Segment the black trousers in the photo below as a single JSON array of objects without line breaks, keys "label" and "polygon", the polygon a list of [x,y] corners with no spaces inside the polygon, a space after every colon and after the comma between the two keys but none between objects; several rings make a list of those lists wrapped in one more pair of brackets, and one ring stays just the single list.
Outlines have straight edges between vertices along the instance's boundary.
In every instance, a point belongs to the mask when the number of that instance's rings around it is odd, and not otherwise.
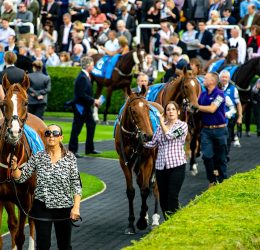
[{"label": "black trousers", "polygon": [[94,150],[94,135],[95,131],[96,123],[93,118],[93,114],[92,110],[88,110],[82,114],[81,115],[75,107],[74,112],[74,116],[70,138],[69,145],[69,150],[75,153],[78,151],[78,137],[81,131],[84,124],[85,123],[86,124],[87,132],[85,147],[85,152],[90,151],[90,152]]},{"label": "black trousers", "polygon": [[55,231],[57,240],[58,250],[72,250],[71,241],[71,237],[72,225],[70,219],[63,220],[59,221],[51,221],[53,219],[60,219],[69,218],[70,214],[71,208],[67,208],[51,209],[46,208],[45,203],[38,200],[34,200],[33,207],[30,213],[31,216],[38,218],[45,218],[50,219],[50,221],[33,220],[35,221],[36,237],[36,250],[49,250],[51,246],[51,239],[52,225],[54,224]]},{"label": "black trousers", "polygon": [[29,104],[28,107],[28,112],[35,115],[36,116],[43,120],[44,110],[45,112],[46,104],[44,103],[42,104]]},{"label": "black trousers", "polygon": [[178,199],[180,190],[181,190],[182,185],[185,178],[185,166],[186,164],[182,165],[174,168],[161,170],[156,170],[156,178],[158,186],[160,201],[161,210],[162,210],[165,219],[167,219],[167,215],[173,214],[179,207],[179,201]]}]

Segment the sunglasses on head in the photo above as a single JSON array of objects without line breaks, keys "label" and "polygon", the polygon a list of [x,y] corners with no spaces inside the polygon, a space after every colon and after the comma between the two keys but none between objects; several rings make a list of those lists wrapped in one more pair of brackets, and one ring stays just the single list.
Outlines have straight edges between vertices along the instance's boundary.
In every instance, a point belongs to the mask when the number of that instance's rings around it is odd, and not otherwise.
[{"label": "sunglasses on head", "polygon": [[54,131],[48,130],[46,130],[45,133],[45,137],[51,137],[49,136],[53,135],[53,137],[57,137],[61,136],[61,132],[57,130],[52,130]]}]

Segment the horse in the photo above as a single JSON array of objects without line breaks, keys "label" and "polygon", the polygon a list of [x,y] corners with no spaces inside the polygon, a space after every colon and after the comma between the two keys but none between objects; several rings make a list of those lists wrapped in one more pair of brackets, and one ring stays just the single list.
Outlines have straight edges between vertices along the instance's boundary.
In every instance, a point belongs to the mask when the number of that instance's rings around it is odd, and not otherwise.
[{"label": "horse", "polygon": [[[147,220],[147,215],[148,207],[146,201],[150,192],[150,191],[154,177],[154,173],[156,154],[156,149],[145,149],[142,144],[152,139],[153,133],[152,127],[149,116],[150,104],[157,108],[160,113],[163,113],[163,108],[156,103],[148,102],[144,96],[146,90],[143,85],[141,93],[133,93],[128,89],[128,97],[122,112],[118,119],[115,130],[115,145],[119,158],[120,165],[124,173],[126,184],[126,190],[129,206],[128,226],[125,230],[125,234],[132,234],[136,233],[134,223],[135,219],[133,203],[135,195],[135,190],[133,184],[133,173],[135,173],[137,177],[137,183],[140,190],[142,202],[140,214],[140,217],[137,222],[137,228],[141,230],[146,229],[148,225]],[[153,217],[153,225],[159,225],[159,216],[157,213],[159,195],[157,190],[155,193],[155,209]]]},{"label": "horse", "polygon": [[[26,124],[35,130],[44,142],[44,132],[46,129],[44,122],[37,117],[27,112],[28,102],[27,90],[30,84],[28,76],[25,75],[22,83],[18,84],[10,84],[6,75],[4,75],[2,85],[6,93],[4,100],[0,104],[3,114],[3,118],[0,123],[0,161],[1,165],[0,170],[0,225],[2,220],[3,205],[6,209],[8,214],[8,224],[12,239],[12,248],[22,249],[25,240],[24,229],[26,218],[26,213],[31,209],[36,181],[35,175],[34,175],[24,183],[20,184],[15,183],[12,176],[8,157],[15,155],[18,160],[18,166],[21,167],[29,158],[32,153],[24,132],[24,125]],[[34,249],[34,222],[29,217],[30,234],[29,249]],[[16,224],[16,216],[14,210],[14,204],[18,206],[18,221]],[[2,249],[2,240],[0,243],[0,249]]]},{"label": "horse", "polygon": [[[230,48],[226,57],[224,58],[222,58],[223,62],[218,69],[225,67],[225,65],[234,64],[238,64],[238,52],[237,48]],[[222,59],[220,58],[215,58],[208,61],[204,68],[204,72],[208,72],[209,69],[212,64],[213,63],[221,60]]]},{"label": "horse", "polygon": [[[131,51],[124,55],[120,56],[120,57],[113,70],[112,75],[110,79],[103,78],[95,76],[92,72],[91,79],[97,83],[96,98],[100,97],[103,87],[103,86],[107,87],[106,98],[106,105],[104,111],[104,121],[108,120],[107,119],[108,110],[110,106],[111,102],[112,91],[119,89],[123,89],[126,96],[127,91],[130,87],[132,79],[132,70],[135,65],[139,65],[142,70],[145,59],[145,51],[139,48]],[[93,54],[92,57],[95,64],[105,55],[101,54]]]}]

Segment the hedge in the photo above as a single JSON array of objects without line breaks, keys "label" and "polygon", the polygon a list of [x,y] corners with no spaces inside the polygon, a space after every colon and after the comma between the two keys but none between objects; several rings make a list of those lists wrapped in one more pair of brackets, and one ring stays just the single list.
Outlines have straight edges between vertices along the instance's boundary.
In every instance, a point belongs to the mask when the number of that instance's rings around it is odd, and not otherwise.
[{"label": "hedge", "polygon": [[[48,67],[48,74],[50,74],[52,87],[51,91],[48,95],[48,100],[47,111],[60,111],[58,112],[64,111],[64,103],[69,100],[73,98],[74,92],[74,82],[80,70],[80,67]],[[125,100],[125,98],[122,90],[115,90],[112,94],[111,104],[109,110],[109,114],[117,114],[119,110],[123,104]],[[163,73],[159,73],[157,78],[155,82],[159,82],[163,75]],[[132,87],[136,86],[136,80],[134,77],[131,84],[131,88]],[[100,107],[99,113],[103,112],[105,104]],[[106,88],[103,88],[103,95],[106,95]],[[96,85],[95,83],[93,89],[95,94],[96,89]]]},{"label": "hedge", "polygon": [[260,166],[255,169],[245,173],[235,175],[221,184],[211,188],[203,194],[199,196],[186,207],[180,210],[167,221],[155,229],[140,241],[133,241],[134,245],[126,248],[128,250],[149,250],[164,249],[185,250],[189,249],[200,250],[241,250],[260,249],[260,187],[259,183],[260,177]]}]

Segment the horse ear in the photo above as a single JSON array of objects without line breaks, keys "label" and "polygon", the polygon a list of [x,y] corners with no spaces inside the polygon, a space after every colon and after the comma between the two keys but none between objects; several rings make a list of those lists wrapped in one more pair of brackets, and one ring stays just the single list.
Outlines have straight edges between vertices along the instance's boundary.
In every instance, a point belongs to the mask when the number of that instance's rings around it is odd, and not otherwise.
[{"label": "horse ear", "polygon": [[132,93],[131,89],[129,88],[127,88],[127,94],[129,97]]},{"label": "horse ear", "polygon": [[26,90],[28,89],[30,85],[30,81],[28,75],[26,74],[25,73],[23,81],[20,85]]},{"label": "horse ear", "polygon": [[11,85],[11,84],[8,79],[7,76],[7,74],[4,74],[2,82],[3,89],[4,89],[6,93],[7,91]]}]

